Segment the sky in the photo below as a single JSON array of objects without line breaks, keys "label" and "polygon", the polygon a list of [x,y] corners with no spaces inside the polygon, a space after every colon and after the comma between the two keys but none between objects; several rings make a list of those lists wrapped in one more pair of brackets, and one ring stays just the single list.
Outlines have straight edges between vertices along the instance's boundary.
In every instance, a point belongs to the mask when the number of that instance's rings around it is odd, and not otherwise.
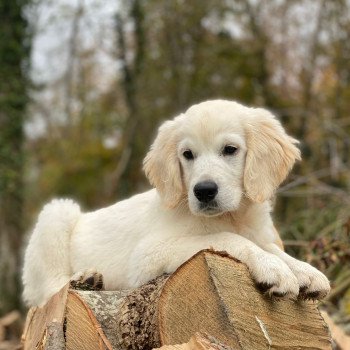
[{"label": "sky", "polygon": [[34,21],[34,39],[32,49],[32,78],[35,82],[44,84],[59,78],[64,72],[67,66],[68,53],[66,48],[72,31],[72,20],[79,6],[83,6],[84,10],[84,14],[79,24],[79,44],[82,48],[87,49],[92,46],[96,46],[100,48],[99,53],[102,67],[105,67],[106,74],[110,74],[108,66],[114,65],[109,55],[113,47],[114,16],[117,9],[117,1],[75,0],[59,0],[57,1],[47,0],[40,2],[33,17]]},{"label": "sky", "polygon": [[[60,85],[60,80],[66,75],[69,68],[69,44],[71,36],[73,19],[79,8],[83,8],[83,14],[79,20],[78,31],[78,50],[82,52],[94,48],[94,60],[99,63],[95,65],[96,83],[96,91],[103,91],[107,89],[117,74],[117,63],[115,59],[114,27],[115,15],[118,8],[119,1],[77,0],[41,0],[32,7],[28,16],[34,32],[32,44],[31,59],[31,71],[30,75],[33,82],[39,89],[32,91],[32,98],[35,103],[29,111],[30,116],[25,127],[26,133],[29,138],[35,138],[46,132],[47,118],[55,117],[60,120],[60,111],[49,110],[51,102],[57,97],[57,89],[53,90],[53,86]],[[48,111],[49,116],[45,115],[44,109]]]}]

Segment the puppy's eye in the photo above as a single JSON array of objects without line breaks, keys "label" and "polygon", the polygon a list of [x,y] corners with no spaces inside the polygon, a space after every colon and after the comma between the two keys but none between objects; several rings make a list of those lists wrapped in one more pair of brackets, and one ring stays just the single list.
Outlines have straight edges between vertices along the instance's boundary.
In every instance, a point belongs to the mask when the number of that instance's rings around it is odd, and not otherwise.
[{"label": "puppy's eye", "polygon": [[188,160],[193,160],[194,158],[193,154],[191,150],[186,150],[183,152],[183,156]]},{"label": "puppy's eye", "polygon": [[222,153],[224,155],[233,155],[237,152],[238,148],[234,146],[230,145],[226,145],[223,150]]}]

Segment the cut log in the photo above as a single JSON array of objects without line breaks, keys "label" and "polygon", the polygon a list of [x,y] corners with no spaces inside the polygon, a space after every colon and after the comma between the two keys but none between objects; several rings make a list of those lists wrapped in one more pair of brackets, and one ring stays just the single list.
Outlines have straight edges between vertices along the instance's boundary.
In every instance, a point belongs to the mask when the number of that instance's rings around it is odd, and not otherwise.
[{"label": "cut log", "polygon": [[[52,297],[46,305],[42,308],[35,307],[30,309],[27,315],[26,321],[21,341],[25,349],[35,349],[46,350],[57,349],[59,350],[64,349],[64,329],[66,306],[68,289],[68,285]],[[57,328],[62,329],[62,332],[55,332],[55,334],[52,333],[53,328]],[[56,343],[52,346],[52,342]]]},{"label": "cut log", "polygon": [[[181,266],[170,276],[162,276],[137,289],[130,291],[84,291],[65,288],[50,300],[44,308],[32,309],[29,313],[23,339],[24,349],[50,349],[48,344],[51,336],[55,335],[55,342],[60,341],[65,345],[67,350],[91,349],[147,349],[158,348],[162,346],[188,343],[191,337],[198,332],[209,334],[223,344],[234,349],[321,349],[331,349],[331,341],[328,329],[314,301],[274,300],[262,294],[256,287],[245,265],[223,253],[206,250],[197,254]],[[57,325],[62,326],[62,334],[50,330],[57,329]],[[54,321],[56,327],[51,326]]]},{"label": "cut log", "polygon": [[200,333],[196,333],[190,340],[188,343],[181,344],[177,345],[165,345],[159,348],[155,350],[235,350],[225,345],[220,342],[215,338],[207,334]]},{"label": "cut log", "polygon": [[333,340],[336,345],[336,349],[339,350],[349,350],[350,348],[350,336],[345,333],[345,332],[340,326],[336,325],[332,318],[329,316],[327,312],[323,310],[321,313],[322,316],[326,322],[331,332]]}]

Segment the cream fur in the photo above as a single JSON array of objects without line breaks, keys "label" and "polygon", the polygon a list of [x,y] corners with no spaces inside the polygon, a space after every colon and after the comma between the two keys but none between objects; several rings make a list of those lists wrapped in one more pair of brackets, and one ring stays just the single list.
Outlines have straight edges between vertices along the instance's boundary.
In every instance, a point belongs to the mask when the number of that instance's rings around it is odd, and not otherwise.
[{"label": "cream fur", "polygon": [[[257,282],[271,285],[270,293],[297,296],[301,287],[307,293],[317,293],[320,299],[329,292],[329,282],[323,274],[311,266],[287,255],[280,247],[280,240],[271,220],[269,200],[278,186],[285,178],[300,154],[295,145],[297,141],[286,134],[280,123],[267,110],[250,108],[231,101],[215,100],[195,105],[173,120],[165,122],[160,128],[157,137],[144,161],[144,170],[152,185],[157,188],[91,213],[81,213],[78,205],[68,200],[55,200],[45,206],[40,215],[26,251],[23,275],[24,298],[28,305],[42,305],[73,276],[90,269],[94,269],[103,274],[106,289],[134,288],[165,272],[170,273],[199,250],[211,247],[226,251],[246,264]],[[204,206],[195,198],[193,187],[200,181],[214,181],[218,186],[218,193],[215,199],[215,206]],[[233,155],[223,155],[225,145],[236,146],[238,151]],[[184,150],[192,150],[194,160],[186,160],[183,155]]]}]

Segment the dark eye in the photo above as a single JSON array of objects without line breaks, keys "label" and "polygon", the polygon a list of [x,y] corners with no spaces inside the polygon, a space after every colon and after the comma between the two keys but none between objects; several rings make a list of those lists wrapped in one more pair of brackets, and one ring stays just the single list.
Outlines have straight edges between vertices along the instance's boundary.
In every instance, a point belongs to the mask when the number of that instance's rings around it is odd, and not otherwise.
[{"label": "dark eye", "polygon": [[238,149],[237,147],[229,145],[226,145],[223,150],[222,154],[225,155],[232,155],[236,153]]},{"label": "dark eye", "polygon": [[193,154],[191,150],[187,150],[183,152],[183,156],[188,160],[193,160],[194,158]]}]

